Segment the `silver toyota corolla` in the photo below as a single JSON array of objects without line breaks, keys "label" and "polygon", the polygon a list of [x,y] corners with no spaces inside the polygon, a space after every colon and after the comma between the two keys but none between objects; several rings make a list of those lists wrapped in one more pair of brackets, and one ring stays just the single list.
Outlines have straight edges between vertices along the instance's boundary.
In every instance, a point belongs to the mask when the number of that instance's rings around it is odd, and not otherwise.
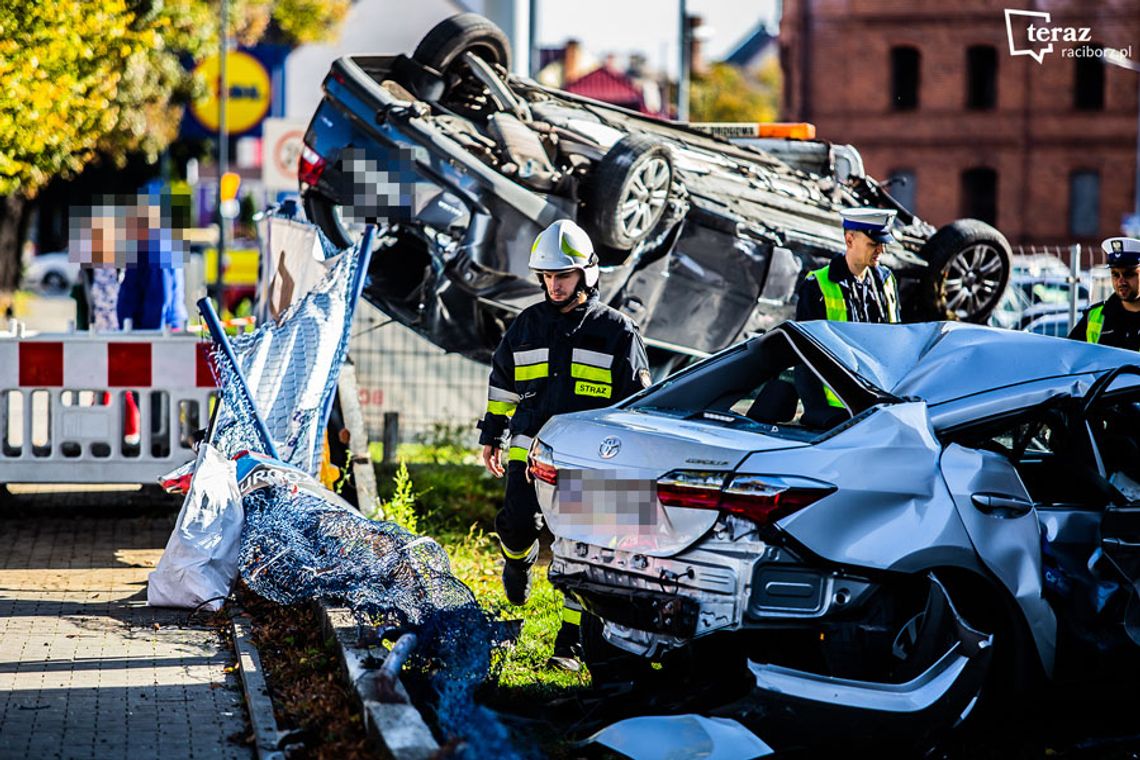
[{"label": "silver toyota corolla", "polygon": [[580,599],[595,618],[584,630],[586,657],[597,678],[656,662],[717,683],[718,713],[773,734],[773,704],[824,710],[838,724],[866,733],[891,720],[924,731],[951,725],[997,694],[1055,676],[1086,653],[1128,652],[1140,638],[1134,583],[1140,572],[1140,416],[1140,362],[1133,352],[1002,330],[949,323],[882,325],[792,322],[719,353],[612,408],[556,417],[541,430],[531,450],[530,467],[544,515],[556,539],[550,576],[555,585]]}]

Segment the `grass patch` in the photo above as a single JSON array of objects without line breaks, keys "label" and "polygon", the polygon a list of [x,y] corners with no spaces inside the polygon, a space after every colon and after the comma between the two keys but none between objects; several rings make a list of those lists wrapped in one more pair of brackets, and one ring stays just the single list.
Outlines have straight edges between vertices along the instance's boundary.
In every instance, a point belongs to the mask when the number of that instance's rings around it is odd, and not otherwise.
[{"label": "grass patch", "polygon": [[[407,519],[409,493],[419,532],[434,537],[450,556],[452,570],[474,593],[480,605],[496,620],[522,620],[521,632],[514,646],[493,653],[493,668],[498,675],[480,691],[480,701],[494,709],[509,713],[545,718],[543,704],[587,689],[591,682],[587,669],[572,673],[546,666],[561,624],[562,596],[547,580],[548,552],[544,552],[534,570],[531,598],[525,606],[515,607],[507,601],[501,582],[502,557],[492,523],[504,496],[505,480],[492,477],[481,465],[422,463],[407,463],[404,477],[399,466],[377,464],[376,468],[379,496],[386,513],[402,521]],[[565,754],[564,731],[551,722],[547,731],[540,729],[530,737],[550,757]]]}]

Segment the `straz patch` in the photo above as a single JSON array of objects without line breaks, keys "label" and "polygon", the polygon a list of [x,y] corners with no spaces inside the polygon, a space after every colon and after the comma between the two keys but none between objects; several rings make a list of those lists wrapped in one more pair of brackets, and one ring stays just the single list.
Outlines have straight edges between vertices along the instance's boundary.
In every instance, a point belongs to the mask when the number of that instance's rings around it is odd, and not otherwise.
[{"label": "straz patch", "polygon": [[576,381],[574,391],[576,395],[606,398],[610,398],[612,390],[610,385],[603,384],[584,381]]}]

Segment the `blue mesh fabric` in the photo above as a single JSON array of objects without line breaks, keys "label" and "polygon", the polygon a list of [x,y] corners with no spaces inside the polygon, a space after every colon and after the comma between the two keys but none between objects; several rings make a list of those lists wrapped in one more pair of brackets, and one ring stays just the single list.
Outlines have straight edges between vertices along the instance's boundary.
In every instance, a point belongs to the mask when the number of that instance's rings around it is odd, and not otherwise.
[{"label": "blue mesh fabric", "polygon": [[[352,287],[361,257],[353,249],[332,260],[328,275],[307,295],[288,309],[278,323],[264,324],[254,332],[235,337],[230,341],[240,368],[282,460],[313,474],[317,473],[322,449],[322,437],[341,365],[347,353],[350,328],[354,308]],[[252,417],[239,393],[226,395],[226,402],[219,408],[211,443],[230,457],[242,449],[262,450],[254,438],[244,437],[241,422]],[[232,371],[216,348],[214,356],[220,387],[233,385]]]},{"label": "blue mesh fabric", "polygon": [[[492,712],[475,703],[475,691],[490,674],[493,623],[464,583],[452,574],[447,553],[433,538],[412,534],[393,522],[368,520],[330,492],[279,485],[254,490],[243,497],[245,516],[239,553],[239,571],[246,584],[258,595],[285,605],[314,600],[352,608],[360,624],[416,632],[419,644],[405,667],[429,685],[438,731],[459,757],[518,758],[507,730]],[[326,280],[286,312],[279,324],[269,324],[232,342],[240,370],[230,367],[220,350],[215,355],[221,398],[212,442],[230,457],[243,450],[262,451],[253,421],[255,416],[238,384],[238,371],[245,378],[283,461],[314,474],[319,463],[321,438],[340,366],[345,358],[353,309],[352,288],[358,256],[351,251],[335,261]]]},{"label": "blue mesh fabric", "polygon": [[419,644],[406,666],[430,683],[438,728],[448,741],[458,741],[460,756],[508,758],[519,756],[511,746],[509,733],[492,712],[475,703],[475,691],[490,673],[492,625],[487,613],[479,607],[470,589],[450,572],[449,557],[439,544],[429,537],[417,536],[390,522],[369,520],[352,509],[303,490],[278,486],[255,491],[242,498],[246,519],[242,532],[239,565],[242,578],[255,593],[284,605],[313,599],[351,608],[363,624],[417,632]]}]

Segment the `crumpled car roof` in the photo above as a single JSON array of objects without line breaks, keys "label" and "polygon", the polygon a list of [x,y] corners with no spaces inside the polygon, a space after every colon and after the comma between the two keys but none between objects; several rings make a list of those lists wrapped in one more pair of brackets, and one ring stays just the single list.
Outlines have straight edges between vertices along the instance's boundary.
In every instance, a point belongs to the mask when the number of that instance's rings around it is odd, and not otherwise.
[{"label": "crumpled car roof", "polygon": [[932,405],[995,389],[1053,377],[1101,373],[1125,364],[1140,364],[1137,352],[998,328],[951,322],[935,322],[890,325],[822,321],[789,322],[784,325],[809,335],[852,372],[878,388],[898,397],[919,397]]}]

